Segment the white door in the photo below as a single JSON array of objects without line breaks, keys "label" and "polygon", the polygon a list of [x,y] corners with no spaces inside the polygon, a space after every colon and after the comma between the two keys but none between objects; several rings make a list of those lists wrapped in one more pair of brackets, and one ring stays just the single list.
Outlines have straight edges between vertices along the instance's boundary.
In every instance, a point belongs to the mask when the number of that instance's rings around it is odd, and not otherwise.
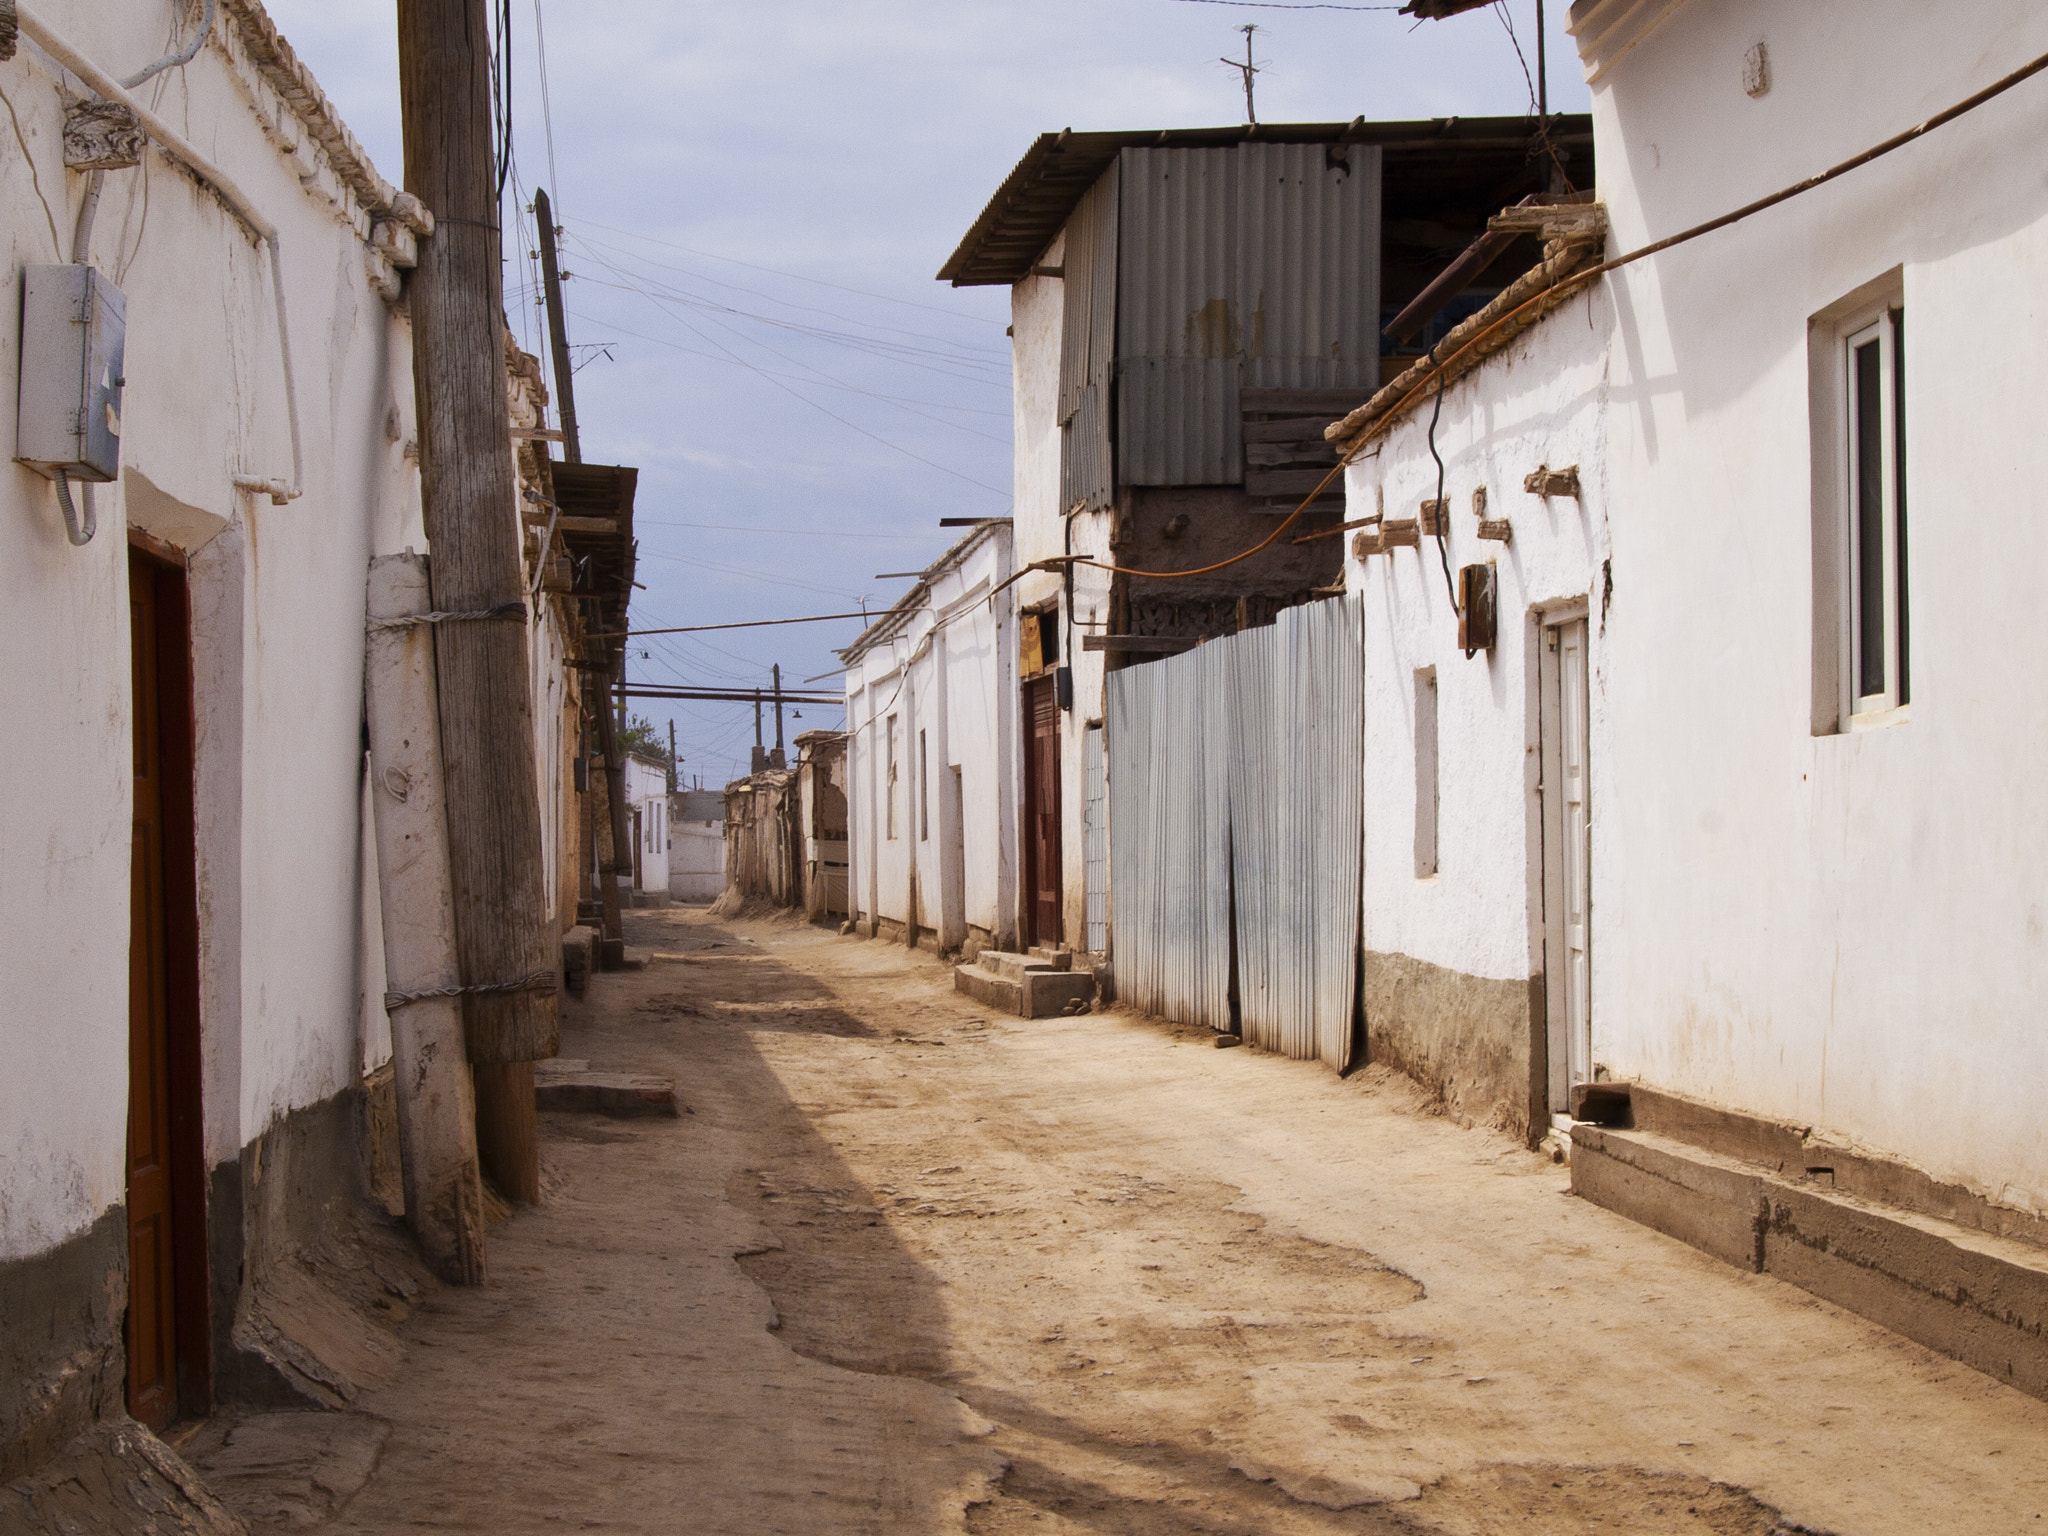
[{"label": "white door", "polygon": [[1590,842],[1587,623],[1581,618],[1545,627],[1542,663],[1542,800],[1544,839],[1545,961],[1549,1049],[1550,1104],[1553,1114],[1566,1111],[1570,1086],[1590,1080],[1592,1072],[1590,1014]]}]

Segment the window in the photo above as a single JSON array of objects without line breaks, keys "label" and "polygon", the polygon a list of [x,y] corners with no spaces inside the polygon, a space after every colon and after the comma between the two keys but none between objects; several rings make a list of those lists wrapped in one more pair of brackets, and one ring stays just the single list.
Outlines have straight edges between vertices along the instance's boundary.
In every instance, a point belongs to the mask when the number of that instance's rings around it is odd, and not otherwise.
[{"label": "window", "polygon": [[919,731],[919,841],[929,840],[929,762],[926,730]]},{"label": "window", "polygon": [[1906,355],[1903,273],[1894,269],[1815,315],[1808,326],[1812,471],[1813,681],[1811,730],[1818,736],[1900,721],[1911,692],[1907,483]]},{"label": "window", "polygon": [[892,840],[898,837],[897,787],[899,778],[898,755],[898,716],[891,714],[886,721],[886,837]]},{"label": "window", "polygon": [[1908,701],[1905,458],[1903,370],[1904,309],[1891,307],[1847,331],[1841,355],[1846,433],[1844,468],[1848,587],[1847,696],[1851,718],[1899,707]]},{"label": "window", "polygon": [[1438,871],[1438,823],[1439,805],[1437,676],[1433,667],[1416,671],[1414,721],[1416,767],[1414,859],[1417,879],[1434,877]]}]

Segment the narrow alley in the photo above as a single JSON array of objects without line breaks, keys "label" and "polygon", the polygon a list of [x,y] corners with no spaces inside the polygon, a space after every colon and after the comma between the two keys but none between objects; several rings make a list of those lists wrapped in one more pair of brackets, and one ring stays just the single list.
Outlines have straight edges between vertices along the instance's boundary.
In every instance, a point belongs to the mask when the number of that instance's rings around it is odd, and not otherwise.
[{"label": "narrow alley", "polygon": [[674,1119],[543,1115],[544,1202],[493,1226],[490,1285],[424,1289],[397,1330],[405,1355],[347,1414],[253,1414],[216,1421],[183,1451],[255,1531],[503,1531],[1259,1533],[1898,1532],[2034,1529],[2048,1503],[2045,1404],[1770,1278],[1745,1274],[1568,1194],[1566,1170],[1486,1129],[1460,1129],[1384,1068],[1348,1077],[1121,1010],[1027,1022],[975,1006],[930,956],[781,919],[726,921],[680,906],[627,919],[645,968],[607,976],[564,1016],[563,1054],[605,1068],[673,1073],[685,1111]]}]

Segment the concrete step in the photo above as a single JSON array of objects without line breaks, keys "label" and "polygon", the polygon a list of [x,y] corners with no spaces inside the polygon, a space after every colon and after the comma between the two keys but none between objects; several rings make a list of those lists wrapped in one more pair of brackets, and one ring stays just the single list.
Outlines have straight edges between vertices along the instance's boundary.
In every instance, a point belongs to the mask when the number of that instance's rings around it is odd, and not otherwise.
[{"label": "concrete step", "polygon": [[1027,972],[1061,969],[1040,958],[1034,953],[1007,952],[984,949],[977,956],[974,963],[989,971],[1019,982]]},{"label": "concrete step", "polygon": [[539,1110],[595,1113],[617,1118],[678,1117],[679,1111],[673,1078],[652,1074],[592,1069],[586,1060],[556,1058],[535,1063],[536,1102]]},{"label": "concrete step", "polygon": [[1576,1124],[1572,1128],[1572,1192],[1749,1271],[1771,1274],[2037,1397],[2048,1398],[2048,1249],[1831,1188],[1832,1169],[1780,1169],[1649,1131]]},{"label": "concrete step", "polygon": [[1033,945],[1027,952],[1030,958],[1046,965],[1053,969],[1064,971],[1072,969],[1073,953],[1071,949],[1065,946]]},{"label": "concrete step", "polygon": [[1047,968],[1034,962],[1005,967],[986,965],[993,955],[1000,961],[1024,962],[1025,957],[984,951],[975,964],[955,967],[956,988],[988,1006],[1027,1019],[1060,1016],[1074,1003],[1093,1001],[1094,979],[1089,973]]}]

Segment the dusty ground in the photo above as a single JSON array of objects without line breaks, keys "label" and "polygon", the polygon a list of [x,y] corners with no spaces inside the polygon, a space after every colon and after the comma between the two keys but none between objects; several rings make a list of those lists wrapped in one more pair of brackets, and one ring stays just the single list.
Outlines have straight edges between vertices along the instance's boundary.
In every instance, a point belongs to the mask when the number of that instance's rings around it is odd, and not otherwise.
[{"label": "dusty ground", "polygon": [[930,958],[787,923],[727,922],[677,910],[628,921],[646,970],[598,979],[564,1031],[563,1052],[600,1066],[671,1071],[691,1112],[676,1122],[547,1117],[546,1203],[492,1229],[489,1287],[425,1293],[403,1326],[407,1364],[352,1415],[270,1415],[223,1427],[208,1440],[208,1475],[260,1530],[690,1531],[1279,1536],[1314,1533],[2048,1532],[2048,1407],[1772,1280],[1743,1274],[1568,1196],[1566,1172],[1493,1136],[1436,1119],[1403,1082],[1211,1046],[1208,1035],[1118,1013],[1026,1023],[969,1004]]}]

